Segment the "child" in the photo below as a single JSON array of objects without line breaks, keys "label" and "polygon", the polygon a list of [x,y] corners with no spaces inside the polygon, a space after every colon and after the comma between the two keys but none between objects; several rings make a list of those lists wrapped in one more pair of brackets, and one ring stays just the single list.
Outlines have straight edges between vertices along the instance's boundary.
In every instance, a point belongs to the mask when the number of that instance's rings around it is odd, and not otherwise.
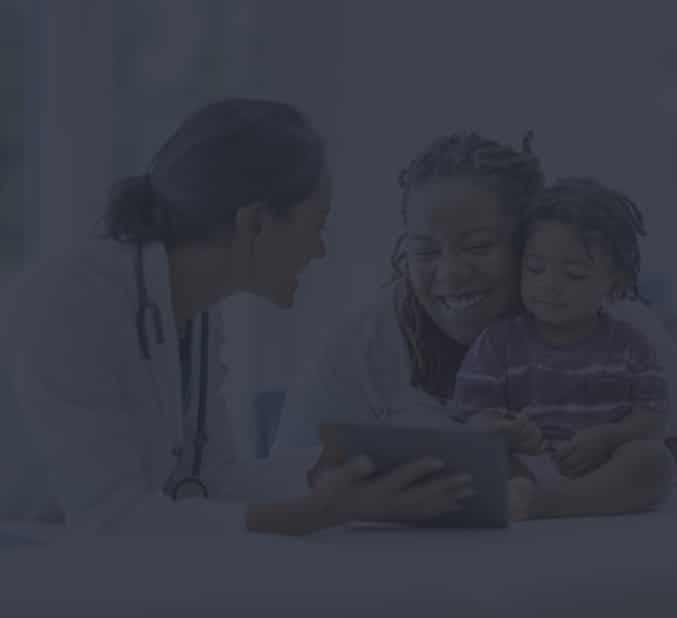
[{"label": "child", "polygon": [[[591,179],[571,178],[560,180],[543,192],[536,205],[526,214],[522,229],[522,299],[525,313],[490,326],[475,342],[458,373],[454,399],[457,419],[506,432],[511,449],[532,473],[521,481],[525,508],[516,518],[613,513],[648,509],[669,491],[670,458],[660,441],[667,417],[667,384],[650,345],[633,327],[610,316],[604,306],[617,300],[638,298],[637,285],[640,263],[638,235],[645,235],[641,212],[629,199]],[[549,474],[544,474],[543,463],[549,463]]]}]

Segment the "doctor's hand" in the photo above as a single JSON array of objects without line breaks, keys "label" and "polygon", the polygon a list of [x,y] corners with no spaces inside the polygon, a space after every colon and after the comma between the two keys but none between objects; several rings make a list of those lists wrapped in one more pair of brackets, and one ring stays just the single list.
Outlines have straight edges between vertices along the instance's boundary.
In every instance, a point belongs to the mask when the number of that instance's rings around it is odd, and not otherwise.
[{"label": "doctor's hand", "polygon": [[470,476],[445,473],[445,464],[435,459],[422,459],[399,467],[390,473],[373,477],[374,467],[367,457],[359,457],[345,463],[332,466],[326,465],[318,471],[315,477],[312,491],[327,507],[346,521],[405,522],[429,519],[462,509],[464,501],[473,495]]}]

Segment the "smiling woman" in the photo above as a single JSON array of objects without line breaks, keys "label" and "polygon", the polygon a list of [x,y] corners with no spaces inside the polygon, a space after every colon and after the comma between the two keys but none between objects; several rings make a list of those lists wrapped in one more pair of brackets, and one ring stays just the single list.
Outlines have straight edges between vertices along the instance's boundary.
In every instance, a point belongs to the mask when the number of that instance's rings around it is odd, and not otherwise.
[{"label": "smiling woman", "polygon": [[313,445],[319,443],[318,426],[325,420],[351,420],[396,419],[411,415],[421,422],[447,420],[456,373],[471,342],[482,330],[499,317],[518,308],[518,268],[516,234],[518,217],[544,185],[539,159],[530,151],[531,134],[526,135],[521,151],[473,133],[456,133],[434,140],[401,174],[403,232],[393,254],[394,282],[377,301],[348,320],[290,391],[278,434],[277,448]]}]

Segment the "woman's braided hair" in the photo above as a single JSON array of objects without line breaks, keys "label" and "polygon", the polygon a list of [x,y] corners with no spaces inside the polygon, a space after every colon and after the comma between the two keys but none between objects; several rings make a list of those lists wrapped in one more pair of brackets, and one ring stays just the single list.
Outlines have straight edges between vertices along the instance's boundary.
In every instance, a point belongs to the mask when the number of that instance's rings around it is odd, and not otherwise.
[{"label": "woman's braided hair", "polygon": [[641,263],[639,237],[646,235],[644,218],[638,206],[622,193],[609,188],[594,179],[586,177],[570,177],[559,179],[542,192],[538,200],[524,213],[522,228],[525,236],[536,223],[544,221],[555,221],[572,225],[579,234],[586,249],[594,242],[600,243],[612,259],[614,265],[624,276],[624,287],[619,292],[619,299],[638,300],[646,302],[641,296],[638,289],[638,281]]},{"label": "woman's braided hair", "polygon": [[[435,140],[400,173],[398,180],[402,190],[401,213],[405,229],[408,222],[409,197],[412,191],[432,182],[453,179],[467,179],[479,183],[497,194],[501,205],[510,214],[520,217],[543,187],[544,179],[539,159],[531,151],[533,132],[529,130],[523,138],[521,151],[486,138],[474,132],[458,132]],[[393,274],[391,282],[398,282],[395,298],[396,315],[412,361],[411,384],[442,400],[449,398],[457,367],[463,355],[458,350],[465,347],[452,340],[439,329],[418,301],[411,285],[406,266],[405,232],[397,240],[391,259]]]}]

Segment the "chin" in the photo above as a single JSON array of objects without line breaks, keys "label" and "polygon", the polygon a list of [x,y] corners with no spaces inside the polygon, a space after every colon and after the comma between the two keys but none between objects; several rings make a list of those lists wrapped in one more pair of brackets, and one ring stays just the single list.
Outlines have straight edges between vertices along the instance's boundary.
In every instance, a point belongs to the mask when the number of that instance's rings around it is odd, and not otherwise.
[{"label": "chin", "polygon": [[279,309],[290,309],[294,305],[295,295],[295,288],[290,290],[277,291],[270,299]]},{"label": "chin", "polygon": [[487,299],[488,303],[483,306],[472,307],[466,310],[454,313],[442,306],[437,301],[433,301],[435,306],[434,311],[430,311],[431,316],[439,328],[452,339],[462,344],[469,345],[490,325],[510,311],[510,303],[501,304],[500,310],[494,299]]},{"label": "chin", "polygon": [[288,309],[293,306],[295,297],[295,289],[283,290],[277,289],[279,290],[272,290],[255,292],[255,295],[268,301],[280,309]]}]

